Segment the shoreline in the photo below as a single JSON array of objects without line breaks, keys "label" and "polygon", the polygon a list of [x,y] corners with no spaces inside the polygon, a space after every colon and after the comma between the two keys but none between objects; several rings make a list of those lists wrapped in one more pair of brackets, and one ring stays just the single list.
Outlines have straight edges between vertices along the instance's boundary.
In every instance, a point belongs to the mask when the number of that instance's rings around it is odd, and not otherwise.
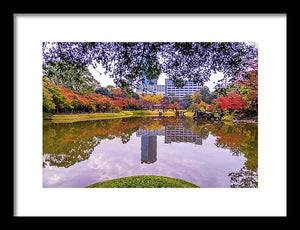
[{"label": "shoreline", "polygon": [[[44,120],[46,120],[50,121],[54,123],[69,123],[83,121],[103,120],[134,117],[159,117],[159,111],[142,110],[139,110],[135,111],[123,111],[119,113],[91,113],[69,114],[55,114],[45,117]],[[165,111],[167,112],[162,112],[161,116],[165,117],[170,116],[175,116],[175,111]],[[192,114],[186,113],[187,118],[188,117],[193,115]]]},{"label": "shoreline", "polygon": [[[142,110],[138,110],[136,111],[123,111],[119,113],[89,113],[67,114],[53,114],[49,116],[43,118],[43,120],[50,121],[54,123],[70,123],[84,121],[104,120],[115,119],[134,117],[159,117],[159,111]],[[247,119],[235,120],[224,120],[222,121],[237,123],[241,123],[258,124],[258,121],[256,119],[246,118]],[[162,117],[175,116],[175,111],[165,111],[167,112],[162,112]],[[190,119],[193,115],[193,113],[191,112],[185,112],[185,117],[190,117]]]},{"label": "shoreline", "polygon": [[258,121],[254,120],[232,120],[232,122],[237,123],[245,123],[254,124],[258,124]]}]

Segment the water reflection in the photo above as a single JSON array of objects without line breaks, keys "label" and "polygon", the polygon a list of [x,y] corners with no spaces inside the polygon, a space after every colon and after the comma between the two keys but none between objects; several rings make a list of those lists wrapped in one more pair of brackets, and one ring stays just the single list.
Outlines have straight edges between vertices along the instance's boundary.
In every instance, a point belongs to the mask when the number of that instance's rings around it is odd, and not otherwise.
[{"label": "water reflection", "polygon": [[197,145],[202,145],[202,138],[198,135],[193,133],[192,130],[184,128],[183,124],[181,123],[180,123],[175,126],[171,125],[172,126],[166,126],[165,133],[165,143],[168,144],[174,142],[180,143],[181,142],[193,143]]},{"label": "water reflection", "polygon": [[[123,176],[149,174],[169,176],[184,179],[203,187],[258,187],[257,170],[258,166],[257,143],[257,125],[251,124],[238,124],[219,122],[201,122],[196,123],[190,119],[169,118],[135,118],[117,119],[102,121],[82,122],[67,124],[59,124],[45,123],[43,127],[43,162],[45,187],[51,186],[47,181],[55,176],[66,177],[79,172],[82,177],[82,182],[69,182],[71,186],[66,186],[65,182],[60,181],[60,187],[82,187],[91,183]],[[94,160],[102,159],[97,165],[92,167],[90,165]],[[135,160],[135,153],[139,154],[139,165]],[[105,171],[98,169],[107,163]],[[115,155],[114,163],[108,162]],[[101,175],[93,175],[101,170]],[[59,186],[55,182],[52,186]],[[82,171],[88,171],[84,175]],[[111,151],[109,155],[104,154]],[[90,159],[93,154],[94,158]]]},{"label": "water reflection", "polygon": [[141,163],[149,163],[147,164],[154,163],[157,159],[157,137],[155,136],[149,136],[143,135],[141,138]]},{"label": "water reflection", "polygon": [[138,125],[139,119],[131,119],[127,120],[109,120],[101,122],[85,122],[58,124],[46,122],[43,127],[43,167],[47,165],[67,168],[81,161],[88,159],[93,152],[95,147],[100,144],[101,140],[106,139],[111,140],[115,138],[120,138],[123,144],[127,143],[134,132],[138,130]]}]

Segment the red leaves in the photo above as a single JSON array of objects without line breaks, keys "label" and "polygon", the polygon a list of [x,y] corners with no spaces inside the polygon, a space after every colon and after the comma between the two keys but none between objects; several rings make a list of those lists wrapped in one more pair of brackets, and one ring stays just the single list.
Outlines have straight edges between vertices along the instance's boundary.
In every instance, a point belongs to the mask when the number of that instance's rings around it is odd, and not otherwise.
[{"label": "red leaves", "polygon": [[128,100],[129,99],[125,98],[116,97],[114,101],[113,102],[113,103],[115,106],[121,108],[119,109],[123,109],[123,108],[128,106],[129,102],[128,104]]},{"label": "red leaves", "polygon": [[235,110],[243,109],[246,104],[244,100],[243,99],[242,95],[240,95],[236,93],[229,93],[228,96],[224,97],[225,96],[221,96],[216,99],[215,98],[216,104],[216,106],[220,108],[222,110],[230,109]]},{"label": "red leaves", "polygon": [[180,105],[179,107],[178,102],[175,102],[172,104],[167,105],[167,109],[172,109],[179,110],[180,109]]}]

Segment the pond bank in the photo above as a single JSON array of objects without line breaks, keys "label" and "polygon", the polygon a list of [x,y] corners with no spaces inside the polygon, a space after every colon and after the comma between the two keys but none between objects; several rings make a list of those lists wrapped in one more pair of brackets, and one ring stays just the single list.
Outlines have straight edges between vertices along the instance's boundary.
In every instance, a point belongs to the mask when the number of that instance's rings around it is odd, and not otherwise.
[{"label": "pond bank", "polygon": [[[92,113],[70,114],[54,114],[50,116],[44,117],[45,120],[50,120],[55,123],[66,123],[82,121],[102,120],[105,119],[127,118],[130,117],[139,117],[160,116],[158,111],[143,110],[139,110],[137,111],[123,111],[119,113]],[[175,116],[175,111],[168,111],[166,112],[162,112],[162,116]],[[185,112],[185,116],[192,116],[192,113]]]},{"label": "pond bank", "polygon": [[241,120],[234,120],[231,122],[240,123],[245,123],[256,124],[259,122],[256,120],[249,120],[243,119]]}]

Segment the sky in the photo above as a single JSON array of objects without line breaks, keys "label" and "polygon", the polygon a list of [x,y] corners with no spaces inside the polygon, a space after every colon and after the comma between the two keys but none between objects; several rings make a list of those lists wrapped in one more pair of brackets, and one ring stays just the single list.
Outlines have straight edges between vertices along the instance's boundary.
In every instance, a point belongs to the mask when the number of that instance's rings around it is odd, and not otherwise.
[{"label": "sky", "polygon": [[[105,86],[111,85],[115,86],[115,85],[112,78],[111,78],[107,75],[104,74],[103,69],[101,66],[97,67],[97,70],[96,70],[91,66],[88,67],[88,68],[91,73],[96,80],[99,81],[102,87],[107,87]],[[218,74],[213,74],[210,79],[211,80],[207,82],[203,85],[208,87],[210,87],[209,88],[211,92],[214,91],[214,88],[218,80],[222,79],[223,78],[223,74],[221,73],[216,73]],[[159,76],[158,81],[158,85],[165,85],[165,79],[167,76],[163,73]],[[103,73],[100,76],[99,72]]]}]

